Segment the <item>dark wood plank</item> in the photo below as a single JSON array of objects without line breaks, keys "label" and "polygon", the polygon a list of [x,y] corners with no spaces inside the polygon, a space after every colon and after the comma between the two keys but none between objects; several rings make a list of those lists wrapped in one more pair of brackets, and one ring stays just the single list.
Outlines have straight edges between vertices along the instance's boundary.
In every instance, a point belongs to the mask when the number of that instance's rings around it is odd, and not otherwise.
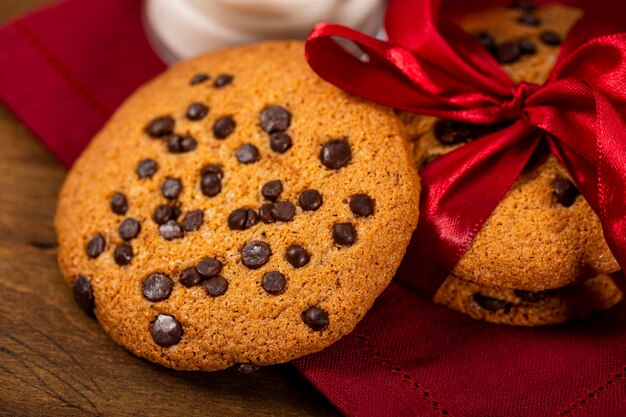
[{"label": "dark wood plank", "polygon": [[[184,416],[338,416],[338,412],[289,365],[269,367],[251,375],[241,375],[233,371],[211,373],[171,371],[135,357],[113,343],[102,330],[96,321],[86,316],[74,305],[70,290],[60,278],[56,263],[56,245],[52,225],[57,193],[66,172],[44,148],[5,108],[0,109],[0,415],[81,416],[85,415]],[[50,0],[1,0],[0,5],[0,23],[20,12]]]}]

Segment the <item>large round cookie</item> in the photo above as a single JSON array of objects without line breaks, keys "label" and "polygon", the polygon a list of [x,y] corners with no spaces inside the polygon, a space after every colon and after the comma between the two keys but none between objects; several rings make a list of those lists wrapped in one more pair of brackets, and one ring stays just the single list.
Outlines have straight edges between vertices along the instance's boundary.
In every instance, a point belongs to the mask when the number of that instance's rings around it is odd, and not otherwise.
[{"label": "large round cookie", "polygon": [[140,89],[124,103],[75,164],[61,192],[55,224],[59,241],[59,261],[64,278],[73,285],[75,297],[83,309],[93,309],[98,320],[116,342],[138,355],[168,367],[191,370],[218,370],[236,363],[275,364],[323,349],[352,330],[389,282],[401,260],[418,216],[419,180],[400,123],[390,110],[354,98],[318,78],[306,65],[302,42],[274,42],[221,51],[180,63]]},{"label": "large round cookie", "polygon": [[[538,291],[566,286],[604,273],[616,272],[619,268],[604,239],[599,219],[576,189],[565,169],[551,156],[546,160],[534,161],[515,183],[488,220],[464,256],[453,271],[455,277],[485,286]],[[502,8],[485,10],[465,16],[460,23],[468,32],[476,35],[486,47],[491,50],[514,80],[541,83],[545,81],[559,53],[559,42],[581,15],[579,10],[555,4],[543,6],[529,12],[527,5],[520,8]],[[402,118],[414,143],[414,157],[418,167],[486,133],[483,127],[451,123],[402,112]]]}]

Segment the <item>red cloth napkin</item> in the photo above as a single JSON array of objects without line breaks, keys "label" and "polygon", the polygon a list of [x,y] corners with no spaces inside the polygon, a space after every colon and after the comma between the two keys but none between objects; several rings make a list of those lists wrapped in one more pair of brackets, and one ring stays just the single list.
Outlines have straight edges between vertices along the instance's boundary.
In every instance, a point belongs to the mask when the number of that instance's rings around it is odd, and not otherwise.
[{"label": "red cloth napkin", "polygon": [[[590,320],[562,326],[530,329],[505,327],[476,321],[426,300],[393,283],[383,294],[354,332],[324,351],[295,361],[294,365],[345,414],[351,416],[433,416],[438,415],[488,417],[521,416],[626,416],[626,304],[621,305]],[[163,70],[165,66],[152,51],[145,37],[141,23],[141,5],[139,0],[67,0],[11,23],[0,30],[0,98],[51,150],[68,167],[112,112],[137,86]]]}]

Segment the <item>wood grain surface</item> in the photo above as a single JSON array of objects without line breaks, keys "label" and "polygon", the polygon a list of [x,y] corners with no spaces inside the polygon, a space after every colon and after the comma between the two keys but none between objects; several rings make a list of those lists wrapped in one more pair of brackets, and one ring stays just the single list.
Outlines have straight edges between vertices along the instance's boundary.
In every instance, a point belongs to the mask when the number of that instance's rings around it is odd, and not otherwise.
[{"label": "wood grain surface", "polygon": [[[56,262],[56,246],[52,223],[58,191],[66,172],[34,137],[5,108],[0,109],[0,416],[302,416],[339,416],[338,412],[289,365],[267,367],[250,375],[242,375],[234,371],[210,373],[171,371],[135,357],[113,343],[94,320],[85,315],[73,302],[70,288],[61,280]],[[0,0],[0,24],[19,14],[51,0]]]}]

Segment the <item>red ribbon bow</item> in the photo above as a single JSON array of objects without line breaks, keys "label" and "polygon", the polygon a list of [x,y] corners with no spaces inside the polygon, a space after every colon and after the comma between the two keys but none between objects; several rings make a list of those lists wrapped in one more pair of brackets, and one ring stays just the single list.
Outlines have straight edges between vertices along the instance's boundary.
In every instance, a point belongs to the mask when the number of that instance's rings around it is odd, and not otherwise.
[{"label": "red ribbon bow", "polygon": [[[494,124],[509,120],[511,125],[493,134],[471,142],[435,160],[421,171],[423,191],[420,206],[420,218],[410,256],[414,276],[413,287],[432,296],[466,251],[488,218],[518,177],[544,137],[550,150],[567,170],[586,200],[601,220],[606,241],[623,270],[626,265],[626,63],[626,32],[626,15],[621,1],[608,2],[613,9],[603,9],[597,1],[572,30],[563,44],[559,58],[547,81],[542,85],[527,83],[515,84],[490,54],[473,38],[449,20],[438,16],[440,0],[390,0],[385,21],[388,41],[378,40],[345,27],[323,23],[315,27],[306,45],[307,60],[314,71],[327,81],[355,95],[395,108],[441,118],[480,124]],[[346,38],[356,43],[368,56],[368,60],[359,60],[336,43],[331,37]],[[608,23],[609,16],[620,16],[617,26]]]}]

